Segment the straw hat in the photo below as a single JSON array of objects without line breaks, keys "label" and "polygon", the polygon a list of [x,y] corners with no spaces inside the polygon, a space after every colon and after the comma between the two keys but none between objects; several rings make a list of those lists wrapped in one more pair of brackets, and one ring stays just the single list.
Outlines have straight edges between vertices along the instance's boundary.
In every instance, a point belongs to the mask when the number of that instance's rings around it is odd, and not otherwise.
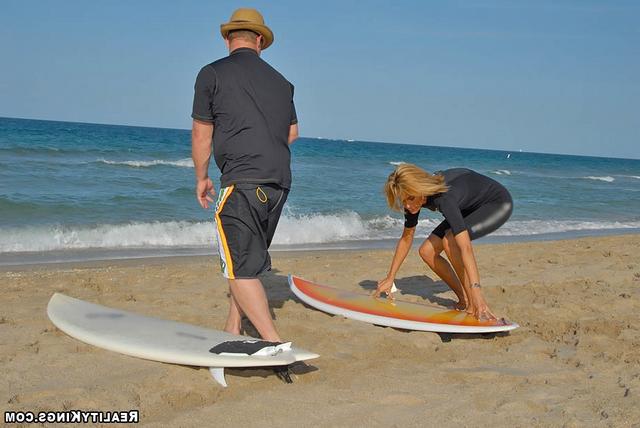
[{"label": "straw hat", "polygon": [[233,12],[229,22],[222,24],[220,28],[222,37],[226,39],[228,36],[229,32],[236,30],[249,30],[261,35],[263,38],[262,46],[261,47],[263,50],[267,48],[273,43],[274,37],[273,32],[264,23],[263,16],[256,9],[248,8],[240,8]]}]

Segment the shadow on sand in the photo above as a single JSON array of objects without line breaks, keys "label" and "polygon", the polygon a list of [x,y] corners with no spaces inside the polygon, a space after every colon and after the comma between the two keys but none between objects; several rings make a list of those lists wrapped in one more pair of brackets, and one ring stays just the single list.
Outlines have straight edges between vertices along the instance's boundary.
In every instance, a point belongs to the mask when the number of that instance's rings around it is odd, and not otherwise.
[{"label": "shadow on sand", "polygon": [[[441,306],[445,309],[451,309],[455,306],[456,300],[439,295],[451,290],[443,281],[435,281],[425,275],[417,275],[394,280],[401,295],[412,295],[421,297],[426,303]],[[301,301],[291,292],[288,282],[288,276],[280,274],[278,269],[274,269],[260,278],[263,284],[269,301],[270,311],[272,319],[277,320],[273,308],[282,308],[285,302],[291,300],[306,307],[311,310],[318,310]],[[444,344],[454,339],[459,340],[484,340],[499,337],[508,336],[510,332],[498,332],[496,333],[477,333],[473,334],[453,333],[437,333]],[[243,334],[258,337],[260,336],[248,319],[244,317],[242,323]],[[357,284],[365,291],[372,293],[377,287],[377,280],[362,280]],[[392,328],[397,331],[407,333],[413,331],[404,329],[375,325],[381,328]],[[325,284],[334,287],[337,284]],[[336,315],[326,314],[331,317]]]},{"label": "shadow on sand", "polygon": [[[439,296],[440,294],[451,290],[443,281],[434,281],[426,275],[417,275],[414,276],[396,279],[395,283],[401,295],[413,295],[418,296],[429,303],[452,309],[457,301]],[[373,280],[362,280],[359,284],[363,289],[369,292],[373,292],[377,287],[377,281]]]},{"label": "shadow on sand", "polygon": [[[435,281],[425,275],[414,276],[396,279],[395,283],[400,295],[411,295],[418,296],[430,304],[441,306],[445,309],[453,309],[457,301],[453,299],[439,296],[439,294],[452,290],[442,281]],[[454,339],[459,340],[481,340],[492,339],[496,337],[501,337],[508,336],[510,332],[480,333],[436,333],[444,344]],[[363,280],[358,285],[368,292],[373,292],[377,287],[377,281],[373,280]],[[397,331],[408,333],[412,331],[404,329],[375,325],[381,328],[392,328]]]}]

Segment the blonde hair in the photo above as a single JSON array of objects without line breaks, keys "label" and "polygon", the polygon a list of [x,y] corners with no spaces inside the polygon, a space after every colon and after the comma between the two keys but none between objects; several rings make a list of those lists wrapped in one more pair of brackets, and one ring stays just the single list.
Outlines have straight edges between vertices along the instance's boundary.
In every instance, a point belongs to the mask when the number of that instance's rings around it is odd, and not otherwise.
[{"label": "blonde hair", "polygon": [[384,191],[388,205],[392,210],[403,211],[403,200],[409,196],[419,197],[426,196],[430,196],[448,191],[448,187],[445,183],[444,176],[440,174],[431,174],[417,166],[412,164],[403,163],[396,167],[396,169],[390,174],[384,187]]}]

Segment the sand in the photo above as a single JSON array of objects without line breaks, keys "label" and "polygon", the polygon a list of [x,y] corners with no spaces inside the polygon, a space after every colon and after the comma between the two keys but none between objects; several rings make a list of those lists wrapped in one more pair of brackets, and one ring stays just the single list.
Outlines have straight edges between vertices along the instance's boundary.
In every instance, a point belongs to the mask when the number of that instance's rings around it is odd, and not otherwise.
[{"label": "sand", "polygon": [[[307,349],[320,353],[322,357],[294,368],[294,384],[287,385],[266,369],[227,370],[228,389],[219,388],[206,370],[142,360],[95,348],[68,337],[49,322],[45,310],[49,297],[57,291],[96,303],[213,328],[222,328],[227,312],[227,291],[214,257],[183,257],[9,267],[0,269],[0,399],[5,410],[39,411],[77,409],[106,411],[140,409],[141,424],[147,426],[495,426],[640,426],[640,255],[640,234],[559,241],[481,245],[476,248],[484,290],[493,311],[522,325],[509,335],[440,335],[432,333],[400,331],[336,317],[306,307],[289,292],[285,275],[292,272],[306,279],[351,290],[371,290],[387,270],[393,250],[273,253],[274,272],[263,278],[280,335]],[[451,305],[453,294],[424,266],[414,250],[396,278],[400,299]],[[255,334],[249,323],[245,323],[246,334]]]}]

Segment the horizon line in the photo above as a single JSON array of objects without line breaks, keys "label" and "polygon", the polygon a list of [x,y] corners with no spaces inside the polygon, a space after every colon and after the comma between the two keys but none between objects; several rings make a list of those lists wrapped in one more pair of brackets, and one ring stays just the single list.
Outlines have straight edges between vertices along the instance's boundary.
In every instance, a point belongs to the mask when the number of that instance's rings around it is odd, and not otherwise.
[{"label": "horizon line", "polygon": [[[300,138],[337,141],[354,142],[360,142],[378,144],[388,144],[450,148],[465,150],[483,150],[500,152],[521,153],[549,155],[554,155],[597,158],[608,159],[631,160],[640,160],[640,157],[623,157],[615,156],[593,155],[553,152],[542,152],[528,151],[520,149],[491,149],[476,147],[467,147],[425,144],[402,142],[376,141],[354,139],[322,137],[314,136],[300,136]],[[180,128],[157,126],[106,123],[102,122],[86,122],[52,119],[30,118],[18,117],[0,116],[0,119],[29,120],[36,121],[53,122],[90,125],[111,126],[156,129],[161,129],[183,131],[191,131],[187,128]]]}]

